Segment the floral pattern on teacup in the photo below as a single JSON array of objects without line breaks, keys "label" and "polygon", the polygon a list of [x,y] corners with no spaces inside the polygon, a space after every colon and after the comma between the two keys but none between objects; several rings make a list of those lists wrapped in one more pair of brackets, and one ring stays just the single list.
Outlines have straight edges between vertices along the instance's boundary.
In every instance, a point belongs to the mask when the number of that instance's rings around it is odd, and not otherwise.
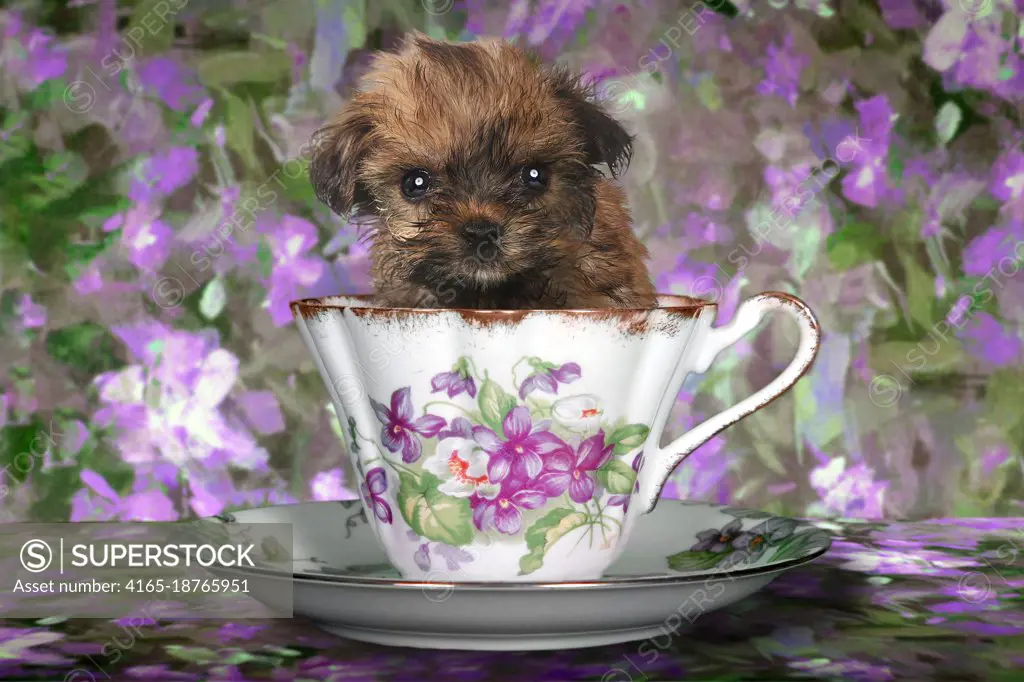
[{"label": "floral pattern on teacup", "polygon": [[[392,525],[400,518],[422,542],[413,558],[418,566],[430,565],[432,555],[444,557],[447,564],[465,558],[455,549],[481,541],[524,540],[528,551],[519,562],[523,576],[539,569],[551,545],[571,532],[584,527],[590,542],[609,549],[621,531],[621,516],[626,513],[643,457],[638,451],[630,465],[624,457],[643,447],[650,431],[649,425],[609,419],[598,398],[591,394],[565,395],[547,399],[581,378],[584,370],[575,361],[558,364],[530,356],[522,358],[512,369],[511,391],[486,373],[480,373],[470,357],[460,357],[450,369],[436,374],[430,380],[430,399],[418,406],[411,385],[394,389],[387,404],[370,399],[377,423],[368,439],[350,418],[347,431],[363,482],[360,487],[374,523]],[[437,413],[439,405],[461,416],[445,418]],[[392,514],[385,493],[396,503],[398,514]]]}]

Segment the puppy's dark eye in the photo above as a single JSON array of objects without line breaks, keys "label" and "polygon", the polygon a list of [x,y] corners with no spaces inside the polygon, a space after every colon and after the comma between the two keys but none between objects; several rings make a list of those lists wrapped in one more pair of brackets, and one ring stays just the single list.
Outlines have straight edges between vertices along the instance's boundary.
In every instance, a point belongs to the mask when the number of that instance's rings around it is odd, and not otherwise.
[{"label": "puppy's dark eye", "polygon": [[543,166],[536,165],[529,165],[524,167],[522,173],[522,180],[528,189],[541,190],[546,188],[549,180],[547,171]]},{"label": "puppy's dark eye", "polygon": [[430,186],[430,176],[428,172],[424,170],[418,169],[407,172],[403,177],[401,183],[402,192],[405,197],[411,199],[416,199],[425,195]]}]

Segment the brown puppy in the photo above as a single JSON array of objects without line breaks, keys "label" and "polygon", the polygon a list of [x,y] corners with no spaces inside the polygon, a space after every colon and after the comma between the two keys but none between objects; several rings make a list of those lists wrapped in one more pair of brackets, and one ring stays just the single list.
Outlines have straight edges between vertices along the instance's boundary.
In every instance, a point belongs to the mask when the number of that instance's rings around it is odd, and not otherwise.
[{"label": "brown puppy", "polygon": [[339,214],[355,213],[373,223],[372,268],[378,302],[394,307],[444,307],[490,309],[549,309],[653,306],[654,292],[644,261],[648,252],[634,235],[623,191],[594,167],[606,163],[614,177],[629,165],[633,138],[595,104],[576,76],[544,65],[510,44],[491,40],[460,44],[439,42],[414,33],[397,53],[379,53],[357,92],[336,119],[315,134],[310,176],[318,197]]}]

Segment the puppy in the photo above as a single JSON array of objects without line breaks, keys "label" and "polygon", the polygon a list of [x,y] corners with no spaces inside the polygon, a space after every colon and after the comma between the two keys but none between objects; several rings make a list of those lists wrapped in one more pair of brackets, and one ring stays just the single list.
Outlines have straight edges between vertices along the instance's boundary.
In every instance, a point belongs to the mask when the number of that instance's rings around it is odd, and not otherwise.
[{"label": "puppy", "polygon": [[317,197],[337,213],[363,219],[374,227],[370,251],[376,299],[385,306],[490,309],[556,309],[654,306],[654,290],[644,262],[649,253],[632,231],[624,192],[596,168],[604,163],[615,177],[628,166],[632,151],[632,136],[596,105],[578,77],[561,69],[544,67],[535,57],[496,39],[462,44],[435,41],[414,33],[397,52],[378,54],[358,90],[338,116],[314,135],[310,175]]}]

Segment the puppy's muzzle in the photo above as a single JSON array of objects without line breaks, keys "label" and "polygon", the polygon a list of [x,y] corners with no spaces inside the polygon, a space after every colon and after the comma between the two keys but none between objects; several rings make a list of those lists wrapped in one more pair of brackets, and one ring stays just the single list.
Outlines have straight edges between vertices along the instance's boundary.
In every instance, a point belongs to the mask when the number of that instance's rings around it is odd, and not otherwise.
[{"label": "puppy's muzzle", "polygon": [[497,246],[503,232],[503,228],[500,224],[484,219],[473,219],[463,223],[459,228],[458,232],[474,255],[483,260],[488,260],[497,256]]}]

